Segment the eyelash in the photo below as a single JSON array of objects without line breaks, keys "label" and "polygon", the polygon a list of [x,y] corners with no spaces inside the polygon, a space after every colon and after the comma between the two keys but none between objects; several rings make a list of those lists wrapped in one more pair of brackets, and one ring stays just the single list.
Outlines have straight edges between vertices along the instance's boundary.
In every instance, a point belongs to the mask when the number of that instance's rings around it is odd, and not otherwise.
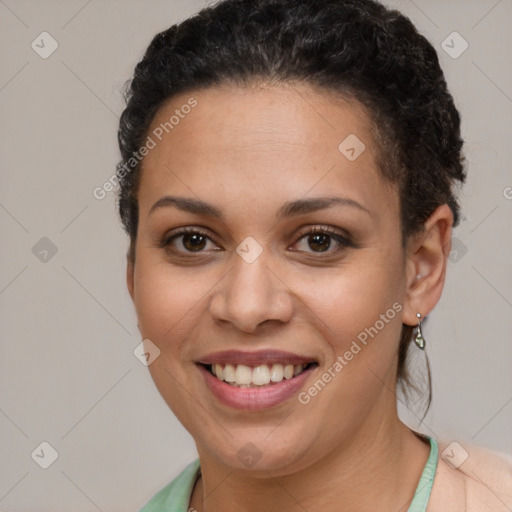
[{"label": "eyelash", "polygon": [[[311,235],[318,234],[327,235],[336,241],[339,245],[337,249],[317,252],[311,251],[305,251],[310,254],[317,254],[321,259],[322,255],[330,256],[338,252],[344,248],[351,247],[353,248],[357,246],[347,237],[340,234],[339,232],[328,226],[316,226],[300,233],[295,244],[304,238]],[[189,234],[202,236],[215,243],[211,238],[209,234],[198,228],[183,228],[182,230],[169,236],[164,236],[159,245],[162,248],[170,248],[172,242],[182,236]],[[192,255],[196,254],[199,255],[207,251],[202,250],[197,252],[191,251],[173,251],[183,254]],[[298,250],[295,252],[302,252]]]}]

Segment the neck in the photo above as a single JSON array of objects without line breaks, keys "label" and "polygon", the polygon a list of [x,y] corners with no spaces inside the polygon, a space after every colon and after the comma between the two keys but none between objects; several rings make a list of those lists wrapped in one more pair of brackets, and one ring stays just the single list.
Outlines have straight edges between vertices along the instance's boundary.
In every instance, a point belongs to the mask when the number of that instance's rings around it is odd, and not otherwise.
[{"label": "neck", "polygon": [[430,451],[429,447],[399,420],[396,413],[386,421],[366,421],[352,437],[306,468],[295,473],[283,476],[273,476],[271,472],[266,472],[266,476],[257,478],[225,468],[219,472],[219,466],[208,463],[208,458],[201,457],[202,477],[194,491],[191,504],[198,512],[206,512],[222,510],[229,512],[254,512],[267,509],[291,512],[301,508],[307,510],[338,511],[342,503],[344,511],[387,510],[406,510],[410,503]]}]

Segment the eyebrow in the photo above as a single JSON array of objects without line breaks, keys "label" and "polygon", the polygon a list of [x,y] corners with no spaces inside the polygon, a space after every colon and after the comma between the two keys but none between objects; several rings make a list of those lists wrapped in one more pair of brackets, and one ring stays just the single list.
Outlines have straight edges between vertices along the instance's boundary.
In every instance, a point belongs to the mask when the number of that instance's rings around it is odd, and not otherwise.
[{"label": "eyebrow", "polygon": [[[319,197],[315,198],[304,198],[287,202],[278,209],[276,216],[279,219],[311,213],[334,206],[344,206],[358,209],[371,215],[370,211],[360,203],[350,198],[340,197]],[[164,196],[154,203],[149,212],[149,215],[158,209],[168,207],[174,207],[186,212],[199,215],[215,217],[220,220],[224,220],[224,217],[220,209],[199,199],[174,196]]]}]

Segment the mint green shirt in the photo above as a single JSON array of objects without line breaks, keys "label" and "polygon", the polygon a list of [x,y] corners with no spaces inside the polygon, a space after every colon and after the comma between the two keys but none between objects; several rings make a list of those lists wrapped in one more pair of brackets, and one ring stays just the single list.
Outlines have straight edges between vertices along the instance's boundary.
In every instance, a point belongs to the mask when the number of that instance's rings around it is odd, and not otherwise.
[{"label": "mint green shirt", "polygon": [[[200,471],[200,466],[199,459],[195,459],[176,479],[162,489],[152,498],[151,498],[139,512],[189,512],[191,494]],[[437,443],[433,438],[429,438],[431,449],[429,457],[425,465],[412,502],[407,512],[425,512],[429,499],[436,471],[438,458],[438,447]]]}]

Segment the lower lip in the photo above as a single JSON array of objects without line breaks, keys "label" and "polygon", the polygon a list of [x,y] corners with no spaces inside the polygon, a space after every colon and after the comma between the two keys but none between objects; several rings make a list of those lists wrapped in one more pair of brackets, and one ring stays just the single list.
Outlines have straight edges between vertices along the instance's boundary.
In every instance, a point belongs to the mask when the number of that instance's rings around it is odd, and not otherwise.
[{"label": "lower lip", "polygon": [[220,402],[233,408],[258,411],[278,405],[297,394],[315,367],[311,367],[305,370],[299,375],[288,380],[285,379],[281,382],[262,387],[242,388],[230,385],[214,376],[202,365],[198,365],[199,370],[203,373],[207,385],[210,390]]}]

